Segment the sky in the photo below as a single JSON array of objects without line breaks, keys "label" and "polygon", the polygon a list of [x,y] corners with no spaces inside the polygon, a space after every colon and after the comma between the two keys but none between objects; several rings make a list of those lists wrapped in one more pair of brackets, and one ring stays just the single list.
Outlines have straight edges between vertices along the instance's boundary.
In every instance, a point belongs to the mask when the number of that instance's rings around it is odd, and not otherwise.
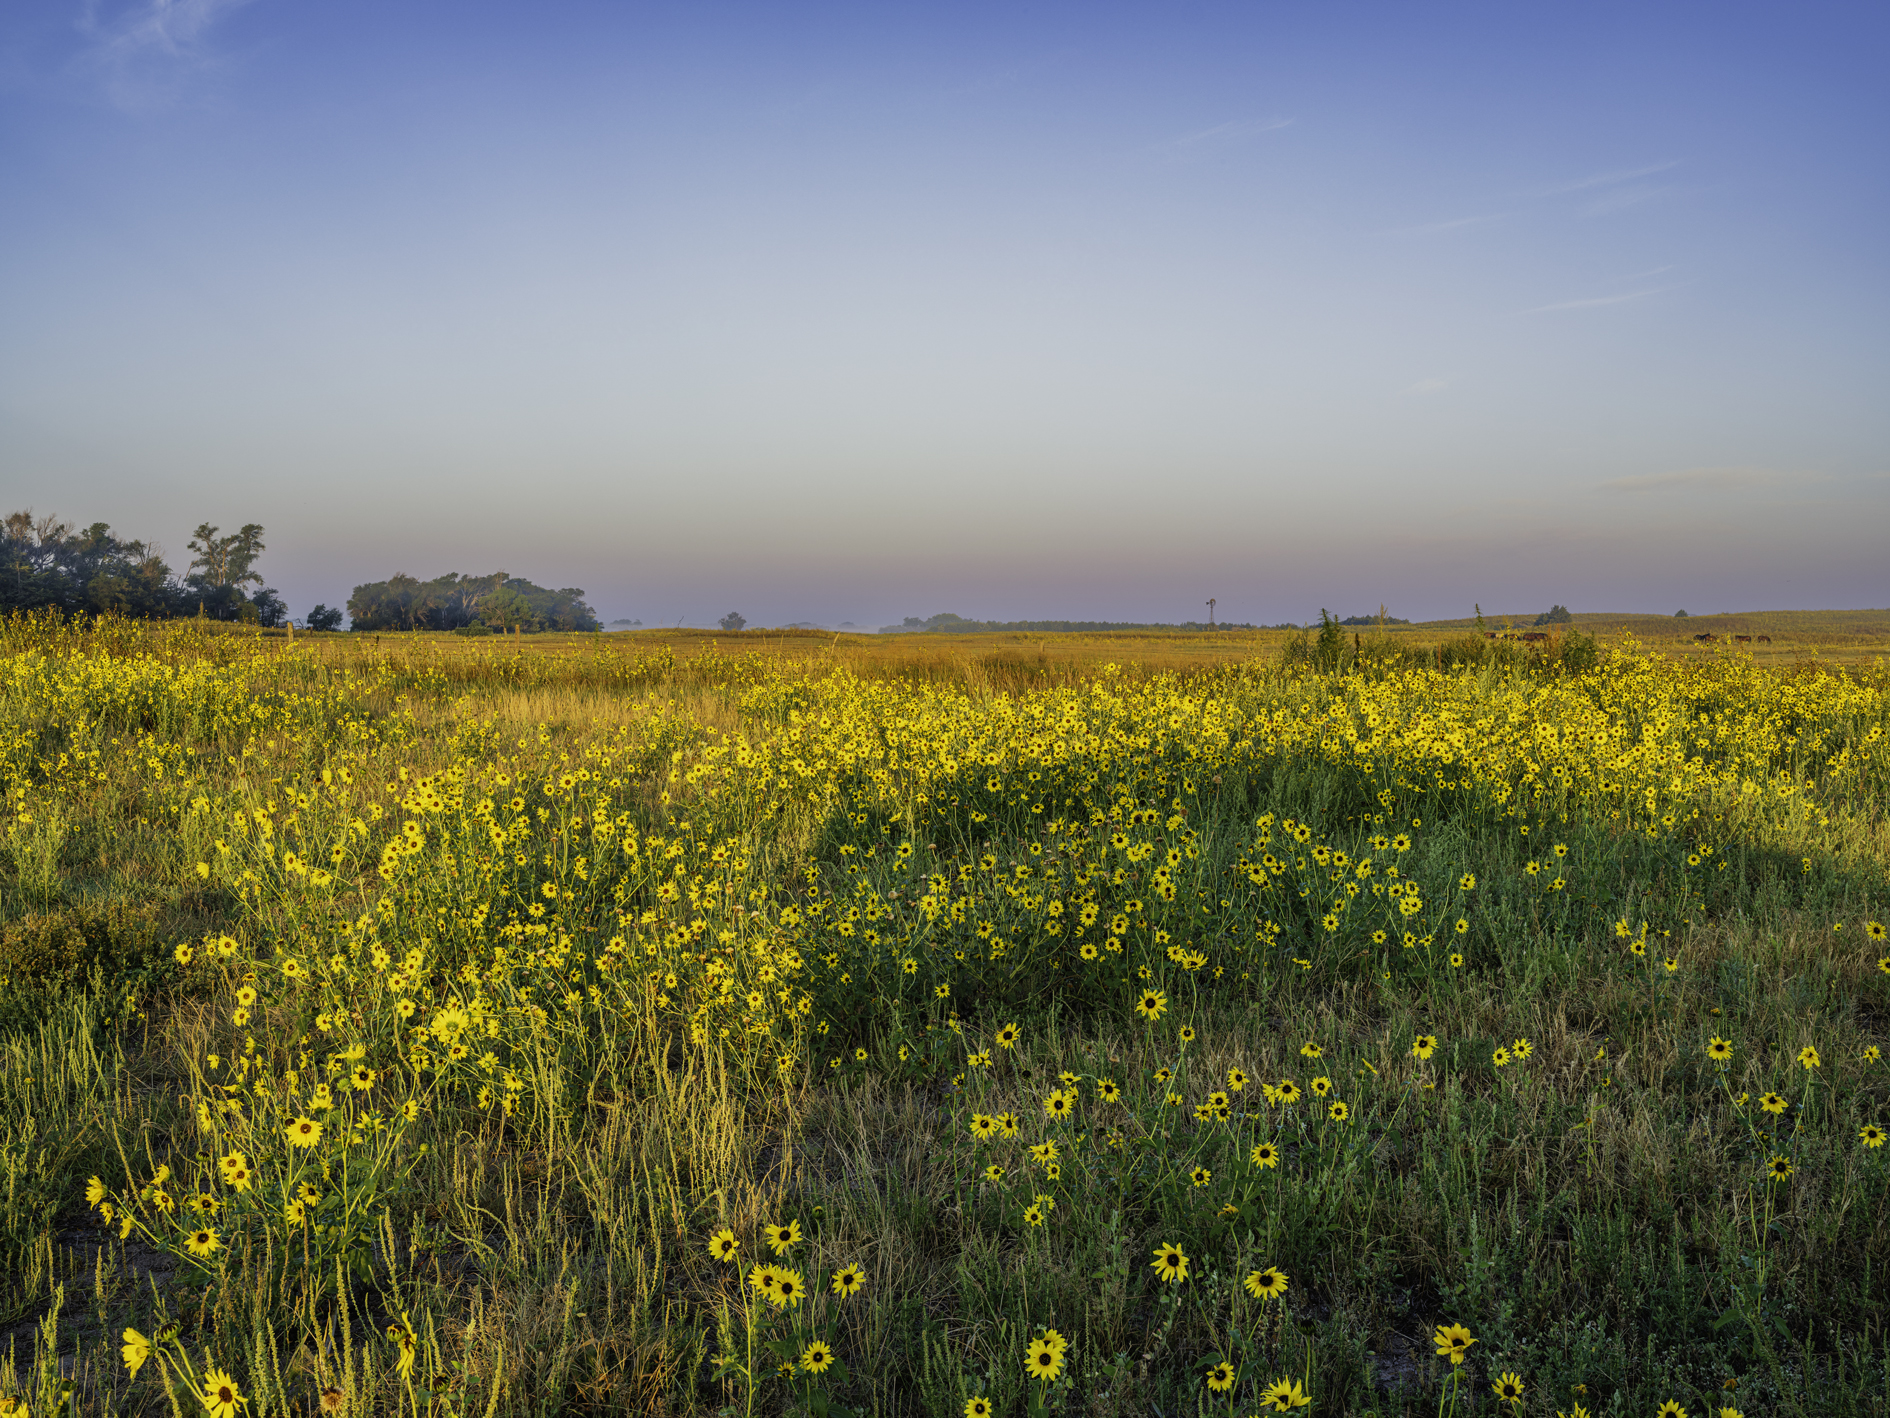
[{"label": "sky", "polygon": [[1713,611],[1890,606],[1890,83],[1890,11],[1878,4],[1031,3],[627,3],[623,0],[9,0],[0,25],[0,502],[158,542],[179,571],[197,523],[267,528],[260,568],[297,616],[387,575],[495,571],[584,590],[601,617],[670,625],[896,622],[906,616],[1163,621],[1295,622],[1378,610],[1414,619],[1544,611]]}]

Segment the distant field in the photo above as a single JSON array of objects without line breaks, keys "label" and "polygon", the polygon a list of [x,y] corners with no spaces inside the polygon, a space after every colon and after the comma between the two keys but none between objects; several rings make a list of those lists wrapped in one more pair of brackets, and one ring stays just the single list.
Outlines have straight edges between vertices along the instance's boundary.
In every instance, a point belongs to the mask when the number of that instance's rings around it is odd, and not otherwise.
[{"label": "distant field", "polygon": [[[880,635],[824,631],[751,629],[737,632],[679,629],[614,632],[607,635],[538,635],[515,639],[438,634],[326,635],[313,638],[328,654],[360,656],[421,654],[471,666],[490,658],[568,659],[586,655],[658,655],[666,646],[677,659],[692,659],[712,649],[724,654],[766,654],[814,666],[831,665],[872,677],[921,677],[994,687],[1039,685],[1084,675],[1111,661],[1146,671],[1179,671],[1280,656],[1294,631],[916,634]],[[1575,614],[1573,628],[1609,646],[1630,635],[1651,650],[1691,659],[1747,652],[1759,663],[1865,664],[1890,652],[1890,609],[1837,611],[1793,611],[1675,617],[1643,614]],[[1347,627],[1347,640],[1389,634],[1402,648],[1434,647],[1477,630],[1473,618],[1378,628]],[[1532,616],[1485,616],[1485,629],[1524,631],[1534,628]],[[1753,644],[1733,646],[1724,637],[1754,635]],[[1714,644],[1699,644],[1692,637],[1705,633],[1723,638]],[[1772,644],[1757,644],[1758,635],[1772,636]]]}]

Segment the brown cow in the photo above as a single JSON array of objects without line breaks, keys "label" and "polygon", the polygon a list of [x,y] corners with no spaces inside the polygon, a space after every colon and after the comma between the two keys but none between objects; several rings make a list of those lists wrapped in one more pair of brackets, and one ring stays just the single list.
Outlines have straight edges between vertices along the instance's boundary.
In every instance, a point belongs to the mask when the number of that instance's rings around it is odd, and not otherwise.
[{"label": "brown cow", "polygon": [[1752,637],[1749,635],[1735,635],[1732,638],[1735,643],[1751,643]]},{"label": "brown cow", "polygon": [[1768,644],[1772,643],[1772,638],[1768,635],[1762,634],[1757,637],[1758,643]]},{"label": "brown cow", "polygon": [[1522,634],[1520,638],[1525,642],[1543,642],[1550,639],[1550,635],[1546,632],[1530,631]]},{"label": "brown cow", "polygon": [[1698,633],[1693,638],[1695,642],[1704,643],[1713,642],[1718,638],[1711,633]]}]

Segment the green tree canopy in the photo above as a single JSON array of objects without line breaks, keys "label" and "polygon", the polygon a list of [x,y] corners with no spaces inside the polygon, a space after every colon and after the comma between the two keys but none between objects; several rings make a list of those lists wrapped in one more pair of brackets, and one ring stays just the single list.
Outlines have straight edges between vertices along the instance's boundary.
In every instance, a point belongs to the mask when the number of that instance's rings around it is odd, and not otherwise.
[{"label": "green tree canopy", "polygon": [[402,572],[382,582],[357,585],[347,604],[352,629],[374,631],[399,630],[457,630],[476,623],[503,630],[540,631],[596,631],[602,629],[581,588],[547,589],[499,571],[483,575],[447,574],[425,582]]}]

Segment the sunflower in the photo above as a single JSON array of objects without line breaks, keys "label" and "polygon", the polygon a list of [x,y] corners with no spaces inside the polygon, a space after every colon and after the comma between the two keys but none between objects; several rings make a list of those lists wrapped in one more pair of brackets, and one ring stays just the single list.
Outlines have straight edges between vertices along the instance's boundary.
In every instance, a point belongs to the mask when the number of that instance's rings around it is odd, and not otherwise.
[{"label": "sunflower", "polygon": [[1874,1124],[1867,1124],[1860,1130],[1859,1137],[1865,1147],[1875,1149],[1883,1146],[1886,1140],[1886,1133],[1884,1129]]},{"label": "sunflower", "polygon": [[797,1220],[791,1220],[784,1224],[763,1226],[763,1238],[776,1256],[785,1254],[790,1248],[801,1241],[802,1237]]},{"label": "sunflower", "polygon": [[822,1341],[816,1340],[806,1347],[799,1359],[799,1367],[804,1371],[817,1374],[823,1372],[835,1362],[835,1355],[831,1348]]},{"label": "sunflower", "polygon": [[295,1119],[284,1127],[284,1133],[287,1140],[292,1146],[305,1148],[312,1147],[319,1141],[322,1133],[322,1123],[303,1116]]},{"label": "sunflower", "polygon": [[984,1175],[988,1181],[995,1183],[1000,1182],[1005,1174],[1005,1169],[997,1164],[991,1164],[984,1171]]},{"label": "sunflower", "polygon": [[864,1273],[857,1264],[849,1264],[835,1272],[832,1278],[832,1290],[834,1294],[843,1298],[851,1296],[863,1288],[865,1281]]},{"label": "sunflower", "polygon": [[733,1263],[739,1250],[739,1244],[731,1228],[725,1228],[712,1234],[708,1243],[709,1252],[713,1258],[724,1263]]},{"label": "sunflower", "polygon": [[1815,1047],[1808,1044],[1797,1054],[1797,1060],[1808,1072],[1821,1066],[1821,1059]]},{"label": "sunflower", "polygon": [[970,1130],[974,1136],[981,1140],[987,1140],[993,1136],[997,1130],[996,1120],[985,1114],[974,1114],[970,1121]]},{"label": "sunflower", "polygon": [[1280,1160],[1280,1152],[1276,1145],[1270,1142],[1262,1142],[1255,1145],[1250,1152],[1250,1160],[1253,1165],[1265,1168],[1277,1168]]},{"label": "sunflower", "polygon": [[134,1378],[139,1368],[150,1356],[152,1349],[149,1339],[136,1330],[129,1328],[123,1331],[121,1354],[130,1374]]},{"label": "sunflower", "polygon": [[1111,1079],[1100,1079],[1097,1084],[1097,1094],[1100,1100],[1107,1103],[1115,1103],[1121,1100],[1121,1088]]},{"label": "sunflower", "polygon": [[1166,1011],[1167,1003],[1165,995],[1159,991],[1147,990],[1140,995],[1135,1004],[1134,1008],[1145,1020],[1152,1023]]},{"label": "sunflower", "polygon": [[1194,1186],[1198,1188],[1209,1185],[1212,1179],[1212,1172],[1206,1166],[1197,1166],[1190,1172],[1190,1178]]},{"label": "sunflower", "polygon": [[1655,1418],[1688,1418],[1687,1410],[1675,1400],[1667,1400],[1661,1404],[1656,1411]]},{"label": "sunflower", "polygon": [[1793,1167],[1789,1159],[1781,1155],[1775,1155],[1767,1165],[1767,1175],[1771,1181],[1783,1181],[1793,1175]]},{"label": "sunflower", "polygon": [[1515,1405],[1521,1403],[1525,1385],[1519,1376],[1511,1372],[1506,1372],[1501,1374],[1492,1386],[1500,1401]]},{"label": "sunflower", "polygon": [[963,1418],[992,1418],[994,1411],[989,1400],[981,1396],[968,1399],[963,1408]]},{"label": "sunflower", "polygon": [[1332,1121],[1343,1123],[1349,1119],[1349,1107],[1343,1100],[1335,1100],[1328,1106],[1328,1115]]},{"label": "sunflower", "polygon": [[200,1398],[210,1418],[235,1418],[237,1407],[245,1403],[230,1375],[212,1366],[205,1375],[203,1391]]},{"label": "sunflower", "polygon": [[1278,1101],[1283,1105],[1289,1106],[1297,1103],[1301,1096],[1300,1090],[1295,1082],[1289,1078],[1282,1080],[1275,1090]]},{"label": "sunflower", "polygon": [[204,1257],[211,1255],[221,1247],[217,1228],[205,1227],[195,1231],[186,1238],[186,1247],[193,1256]]},{"label": "sunflower", "polygon": [[1453,1366],[1463,1363],[1470,1345],[1477,1342],[1461,1323],[1437,1327],[1433,1339],[1438,1355],[1449,1359]]},{"label": "sunflower", "polygon": [[1063,1349],[1044,1338],[1030,1340],[1026,1357],[1026,1368],[1029,1373],[1041,1381],[1048,1383],[1058,1378],[1063,1369]]},{"label": "sunflower", "polygon": [[1237,1374],[1233,1366],[1224,1360],[1208,1368],[1205,1379],[1207,1388],[1214,1392],[1226,1392],[1235,1385]]},{"label": "sunflower", "polygon": [[1178,1245],[1164,1242],[1157,1250],[1151,1264],[1164,1283],[1184,1283],[1188,1277],[1189,1259]]},{"label": "sunflower", "polygon": [[1229,1069],[1226,1076],[1229,1089],[1236,1092],[1242,1091],[1249,1080],[1242,1070],[1236,1067]]},{"label": "sunflower", "polygon": [[1284,1295],[1289,1285],[1288,1277],[1274,1265],[1249,1273],[1243,1282],[1243,1286],[1250,1295],[1258,1299],[1278,1298]]},{"label": "sunflower", "polygon": [[1783,1097],[1772,1091],[1768,1091],[1760,1096],[1759,1102],[1764,1111],[1774,1114],[1782,1114],[1789,1105]]},{"label": "sunflower", "polygon": [[997,1115],[996,1120],[1000,1131],[1008,1138],[1014,1138],[1018,1136],[1020,1129],[1020,1122],[1014,1113],[1007,1111]]},{"label": "sunflower", "polygon": [[1500,1046],[1493,1051],[1492,1060],[1494,1067],[1501,1068],[1506,1066],[1513,1060],[1510,1051],[1506,1048]]},{"label": "sunflower", "polygon": [[1033,1204],[1025,1208],[1022,1214],[1022,1219],[1026,1225],[1034,1227],[1041,1226],[1045,1223],[1045,1214],[1041,1206]]},{"label": "sunflower", "polygon": [[1731,1061],[1733,1054],[1733,1044],[1728,1040],[1715,1036],[1709,1041],[1706,1052],[1714,1062],[1723,1066]]},{"label": "sunflower", "polygon": [[807,1289],[804,1279],[798,1271],[788,1270],[777,1271],[774,1287],[770,1297],[777,1307],[785,1308],[790,1305],[798,1305]]},{"label": "sunflower", "polygon": [[1059,1089],[1051,1092],[1043,1101],[1043,1109],[1046,1116],[1054,1120],[1061,1121],[1068,1119],[1072,1112],[1073,1099],[1069,1093]]},{"label": "sunflower", "polygon": [[1311,1397],[1305,1394],[1297,1380],[1281,1378],[1268,1387],[1261,1396],[1262,1404],[1270,1404],[1275,1412],[1286,1412],[1296,1408],[1310,1406]]},{"label": "sunflower", "polygon": [[1412,1055],[1420,1060],[1428,1060],[1437,1048],[1438,1041],[1435,1035],[1420,1035],[1415,1038],[1410,1051]]},{"label": "sunflower", "polygon": [[769,1263],[752,1266],[748,1279],[751,1288],[765,1298],[772,1299],[780,1270]]}]

